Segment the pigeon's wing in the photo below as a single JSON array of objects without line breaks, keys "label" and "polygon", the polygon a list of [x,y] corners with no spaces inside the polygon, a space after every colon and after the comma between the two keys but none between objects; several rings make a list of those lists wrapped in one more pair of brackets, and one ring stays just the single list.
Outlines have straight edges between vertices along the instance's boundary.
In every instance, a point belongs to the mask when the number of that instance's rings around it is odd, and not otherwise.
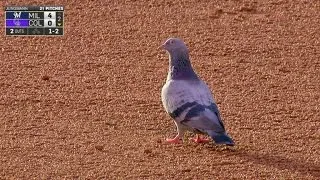
[{"label": "pigeon's wing", "polygon": [[206,84],[202,80],[196,81],[170,80],[165,85],[162,90],[162,101],[165,108],[172,118],[179,123],[181,123],[191,128],[201,130],[209,129],[217,131],[224,131],[223,123],[222,123],[218,109],[212,96],[211,92]]},{"label": "pigeon's wing", "polygon": [[217,107],[215,103],[213,103],[209,106],[205,106],[205,105],[198,104],[190,109],[187,113],[183,120],[180,123],[197,130],[204,132],[210,131],[219,132],[223,133],[225,130],[223,123],[221,120],[219,112]]}]

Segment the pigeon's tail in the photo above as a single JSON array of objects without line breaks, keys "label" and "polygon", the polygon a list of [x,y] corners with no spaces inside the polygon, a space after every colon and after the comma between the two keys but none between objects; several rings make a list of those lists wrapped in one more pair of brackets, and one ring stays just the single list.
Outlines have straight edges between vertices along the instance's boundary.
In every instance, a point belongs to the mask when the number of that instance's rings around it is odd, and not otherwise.
[{"label": "pigeon's tail", "polygon": [[233,140],[224,132],[225,133],[218,133],[211,131],[209,132],[208,133],[213,140],[214,140],[216,144],[224,144],[230,146],[234,146],[235,144]]}]

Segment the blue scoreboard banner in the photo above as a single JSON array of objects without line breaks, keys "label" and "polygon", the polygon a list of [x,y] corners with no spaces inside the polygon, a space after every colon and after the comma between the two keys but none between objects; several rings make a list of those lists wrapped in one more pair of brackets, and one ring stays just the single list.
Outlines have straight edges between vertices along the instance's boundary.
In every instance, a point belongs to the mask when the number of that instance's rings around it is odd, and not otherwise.
[{"label": "blue scoreboard banner", "polygon": [[5,9],[5,21],[6,35],[11,36],[27,35],[38,36],[44,35],[49,36],[62,36],[64,33],[64,6],[6,6]]}]

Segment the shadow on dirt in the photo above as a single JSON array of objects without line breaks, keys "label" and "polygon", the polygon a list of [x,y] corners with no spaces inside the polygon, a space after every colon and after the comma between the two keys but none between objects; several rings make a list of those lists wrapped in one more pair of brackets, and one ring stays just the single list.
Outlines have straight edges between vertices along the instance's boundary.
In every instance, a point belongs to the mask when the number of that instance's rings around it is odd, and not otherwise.
[{"label": "shadow on dirt", "polygon": [[278,155],[265,154],[250,152],[245,151],[247,150],[241,149],[228,149],[225,151],[231,151],[234,156],[237,156],[247,161],[266,166],[270,166],[276,168],[280,170],[287,170],[293,172],[298,172],[304,175],[310,175],[314,177],[320,177],[320,165],[309,162],[304,162],[300,160],[292,158],[283,157]]}]

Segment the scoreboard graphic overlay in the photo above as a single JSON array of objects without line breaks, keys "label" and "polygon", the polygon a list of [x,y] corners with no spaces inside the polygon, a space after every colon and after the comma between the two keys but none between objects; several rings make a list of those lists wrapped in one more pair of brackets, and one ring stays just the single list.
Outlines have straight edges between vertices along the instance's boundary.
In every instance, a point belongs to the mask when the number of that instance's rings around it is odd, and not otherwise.
[{"label": "scoreboard graphic overlay", "polygon": [[64,6],[5,6],[5,21],[6,35],[9,36],[62,36],[64,33]]}]

